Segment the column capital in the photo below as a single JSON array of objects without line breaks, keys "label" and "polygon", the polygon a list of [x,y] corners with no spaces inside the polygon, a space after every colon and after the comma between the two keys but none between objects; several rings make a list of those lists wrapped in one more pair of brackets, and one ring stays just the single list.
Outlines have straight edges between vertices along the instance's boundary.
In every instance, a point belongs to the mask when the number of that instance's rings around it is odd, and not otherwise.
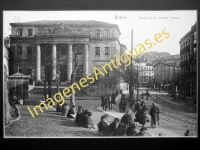
[{"label": "column capital", "polygon": [[38,43],[37,41],[36,45],[41,45],[43,43]]},{"label": "column capital", "polygon": [[57,43],[55,42],[50,43],[53,45],[57,45]]}]

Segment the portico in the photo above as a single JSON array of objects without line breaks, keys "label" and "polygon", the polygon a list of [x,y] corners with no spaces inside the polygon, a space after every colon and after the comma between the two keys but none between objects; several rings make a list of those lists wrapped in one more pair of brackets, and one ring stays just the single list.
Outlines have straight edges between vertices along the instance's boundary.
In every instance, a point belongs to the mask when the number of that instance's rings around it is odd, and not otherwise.
[{"label": "portico", "polygon": [[[81,60],[80,62],[82,66],[83,64],[83,76],[87,75],[88,73],[88,64],[89,58],[88,60],[89,42],[89,36],[83,36],[82,38],[80,34],[79,37],[73,38],[75,37],[61,37],[55,36],[57,37],[50,35],[52,36],[48,36],[45,38],[40,36],[36,37],[36,65],[36,81],[41,81],[43,75],[42,75],[41,71],[42,65],[48,64],[51,68],[50,67],[48,71],[51,75],[51,80],[55,80],[56,78],[56,71],[57,69],[61,69],[63,70],[65,68],[58,68],[58,65],[66,66],[66,73],[64,77],[65,77],[67,81],[71,81],[71,74],[73,70],[74,59],[73,44],[82,44],[84,45],[83,49],[80,49],[81,53]],[[63,61],[59,64],[58,60],[62,59]],[[46,71],[45,75],[49,75]],[[61,73],[62,75],[62,70]]]}]

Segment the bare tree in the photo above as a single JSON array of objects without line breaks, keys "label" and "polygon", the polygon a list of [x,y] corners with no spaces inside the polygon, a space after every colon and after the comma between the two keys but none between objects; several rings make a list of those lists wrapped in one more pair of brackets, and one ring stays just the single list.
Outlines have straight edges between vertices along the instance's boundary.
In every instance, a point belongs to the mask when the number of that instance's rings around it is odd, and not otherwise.
[{"label": "bare tree", "polygon": [[122,76],[125,81],[125,82],[129,84],[129,98],[132,98],[133,94],[133,92],[134,88],[133,90],[134,85],[135,85],[139,82],[138,73],[139,73],[135,66],[132,67],[132,70],[130,66],[126,67],[126,70],[124,71]]},{"label": "bare tree", "polygon": [[[72,85],[75,81],[76,76],[76,72],[79,66],[80,65],[78,61],[80,60],[78,60],[78,56],[81,52],[82,50],[83,52],[83,45],[82,43],[80,44],[73,44],[73,48],[72,49],[74,55],[74,59],[73,57],[72,60],[74,63],[74,68],[71,75],[71,83]],[[72,91],[72,96],[70,98],[70,107],[73,105],[75,105],[75,95]]]}]

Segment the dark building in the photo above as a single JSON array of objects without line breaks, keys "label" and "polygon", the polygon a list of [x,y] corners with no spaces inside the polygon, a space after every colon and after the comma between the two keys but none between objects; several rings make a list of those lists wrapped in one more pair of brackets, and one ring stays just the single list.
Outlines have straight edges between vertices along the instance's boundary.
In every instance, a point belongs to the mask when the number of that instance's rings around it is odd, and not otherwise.
[{"label": "dark building", "polygon": [[181,98],[186,99],[184,98],[196,100],[196,89],[197,83],[196,85],[197,79],[197,75],[196,77],[197,71],[196,67],[197,47],[197,37],[196,26],[196,22],[195,25],[192,26],[190,31],[182,37],[179,43],[180,43],[180,56],[181,54],[180,61],[181,74],[180,79],[180,85],[181,89],[180,90],[180,94]]}]

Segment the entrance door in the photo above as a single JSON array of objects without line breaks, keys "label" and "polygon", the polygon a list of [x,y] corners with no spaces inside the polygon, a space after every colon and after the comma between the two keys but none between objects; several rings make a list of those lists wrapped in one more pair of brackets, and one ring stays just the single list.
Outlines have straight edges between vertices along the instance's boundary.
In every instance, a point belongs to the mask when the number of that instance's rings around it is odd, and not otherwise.
[{"label": "entrance door", "polygon": [[67,65],[60,65],[60,71],[61,73],[60,78],[60,82],[66,82],[67,78]]},{"label": "entrance door", "polygon": [[45,65],[45,79],[47,80],[51,80],[51,78],[52,66],[50,65]]}]

